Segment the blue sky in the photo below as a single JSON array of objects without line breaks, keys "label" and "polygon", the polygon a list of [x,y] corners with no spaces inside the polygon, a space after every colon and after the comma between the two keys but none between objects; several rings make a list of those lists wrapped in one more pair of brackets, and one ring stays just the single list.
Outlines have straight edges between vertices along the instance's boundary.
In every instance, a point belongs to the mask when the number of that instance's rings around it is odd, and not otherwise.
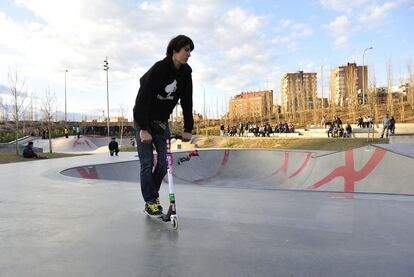
[{"label": "blue sky", "polygon": [[[16,67],[21,75],[26,77],[27,91],[35,94],[39,105],[47,87],[56,94],[58,110],[64,110],[64,70],[67,68],[68,112],[89,115],[102,115],[102,110],[106,110],[106,92],[105,73],[102,69],[105,56],[109,56],[110,68],[110,91],[111,115],[118,115],[121,106],[125,108],[130,116],[139,84],[139,78],[153,63],[163,58],[168,40],[178,34],[186,34],[194,40],[195,50],[189,62],[193,69],[194,93],[194,106],[196,111],[203,112],[204,90],[206,95],[207,109],[211,115],[224,114],[229,98],[243,91],[273,89],[278,97],[280,93],[280,79],[284,73],[301,70],[318,73],[320,94],[321,79],[319,74],[323,65],[325,96],[329,90],[329,73],[332,68],[351,62],[362,63],[362,53],[365,48],[372,46],[373,50],[366,52],[365,62],[369,67],[371,81],[375,78],[378,86],[387,84],[386,63],[391,62],[393,70],[394,84],[407,78],[407,63],[413,63],[414,27],[414,0],[394,0],[387,1],[365,0],[343,1],[333,0],[291,1],[257,1],[183,0],[138,1],[82,0],[63,1],[41,0],[1,0],[0,8],[0,88],[8,87],[8,67]],[[0,91],[3,103],[9,102],[7,92]]]}]

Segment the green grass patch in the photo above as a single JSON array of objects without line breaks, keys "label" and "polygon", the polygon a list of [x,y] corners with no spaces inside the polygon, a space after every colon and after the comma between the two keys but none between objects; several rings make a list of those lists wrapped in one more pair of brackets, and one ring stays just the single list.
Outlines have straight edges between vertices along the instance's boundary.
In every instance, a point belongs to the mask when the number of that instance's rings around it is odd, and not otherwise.
[{"label": "green grass patch", "polygon": [[120,149],[121,152],[135,152],[137,151],[137,147],[136,146],[132,147],[134,146],[121,146]]},{"label": "green grass patch", "polygon": [[[12,163],[19,162],[38,160],[36,159],[25,158],[20,155],[16,155],[15,152],[0,152],[0,164]],[[37,153],[41,156],[45,156],[49,158],[50,159],[61,158],[78,156],[87,155],[89,154],[74,154],[54,153]]]}]

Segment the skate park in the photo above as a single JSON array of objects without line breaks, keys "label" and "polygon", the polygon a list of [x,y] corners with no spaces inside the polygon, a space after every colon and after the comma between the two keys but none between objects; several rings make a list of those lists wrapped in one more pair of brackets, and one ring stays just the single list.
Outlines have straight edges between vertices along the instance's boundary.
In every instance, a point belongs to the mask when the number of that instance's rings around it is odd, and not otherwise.
[{"label": "skate park", "polygon": [[[185,155],[187,150],[174,151],[174,179],[179,225],[178,230],[173,230],[170,224],[144,216],[139,181],[139,163],[136,152],[121,152],[119,157],[110,157],[107,151],[98,152],[92,146],[89,155],[60,159],[36,161],[1,165],[1,233],[2,248],[0,263],[0,276],[237,276],[410,276],[414,269],[414,238],[411,233],[414,225],[413,145],[396,143],[370,146],[341,152],[261,149],[199,149],[200,155],[180,165],[176,163],[177,159]],[[66,145],[57,139],[63,150],[73,150],[86,153],[90,146],[100,144],[86,136],[76,144],[76,138],[67,141]],[[163,206],[168,205],[168,186],[164,181],[160,193]]]},{"label": "skate park", "polygon": [[[414,37],[407,27],[413,24],[414,0],[388,1],[369,0],[357,1],[320,0],[314,1],[199,1],[145,0],[105,1],[0,0],[1,63],[0,70],[0,277],[111,276],[199,277],[257,276],[282,277],[414,276]],[[166,140],[172,136],[171,149]]]}]

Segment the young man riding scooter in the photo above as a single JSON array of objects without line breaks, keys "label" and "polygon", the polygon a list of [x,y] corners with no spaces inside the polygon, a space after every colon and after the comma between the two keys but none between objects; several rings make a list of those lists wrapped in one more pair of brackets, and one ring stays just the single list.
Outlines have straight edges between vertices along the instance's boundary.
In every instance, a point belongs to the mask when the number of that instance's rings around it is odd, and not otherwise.
[{"label": "young man riding scooter", "polygon": [[[192,111],[193,107],[192,100],[192,96],[193,92],[192,85],[191,67],[187,64],[189,58],[194,47],[193,41],[188,37],[184,35],[179,35],[170,41],[167,48],[166,57],[162,60],[154,64],[140,79],[140,87],[136,99],[133,113],[134,119],[135,133],[140,164],[140,174],[141,190],[145,203],[145,212],[151,216],[158,217],[162,215],[163,208],[160,203],[159,196],[159,190],[163,179],[167,172],[167,141],[170,137],[170,132],[168,124],[168,120],[174,108],[179,100],[183,111],[184,123],[184,131],[182,135],[182,141],[189,141],[191,138],[191,132],[194,125]],[[153,171],[153,148],[157,153],[157,163]]]}]

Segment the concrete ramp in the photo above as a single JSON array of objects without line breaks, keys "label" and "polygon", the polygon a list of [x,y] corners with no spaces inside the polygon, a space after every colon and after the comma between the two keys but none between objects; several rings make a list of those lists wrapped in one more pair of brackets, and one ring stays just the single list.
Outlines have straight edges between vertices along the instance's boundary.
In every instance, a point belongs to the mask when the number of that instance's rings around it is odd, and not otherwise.
[{"label": "concrete ramp", "polygon": [[[377,146],[366,147],[342,152],[327,153],[322,154],[317,152],[246,149],[199,150],[199,157],[194,157],[189,161],[177,165],[177,159],[186,155],[187,152],[177,152],[173,154],[174,162],[174,183],[179,184],[191,184],[201,186],[228,187],[258,189],[316,190],[321,191],[356,192],[406,194],[414,194],[414,185],[411,181],[414,176],[414,159]],[[65,175],[82,178],[139,182],[139,161],[129,161],[125,162],[77,167],[61,171]]]},{"label": "concrete ramp", "polygon": [[[68,138],[63,137],[54,139],[52,140],[52,144],[53,152],[64,153],[79,153],[90,152],[98,149],[98,146],[87,137],[83,136],[79,138],[72,136]],[[36,147],[42,147],[44,152],[49,152],[49,139],[40,139],[33,142]]]},{"label": "concrete ramp", "polygon": [[[86,136],[82,136],[90,141],[98,147],[108,146],[109,142],[111,141],[111,137],[104,136],[92,135],[84,135]],[[126,140],[124,137],[123,142],[127,141]],[[118,143],[120,143],[119,140],[118,138]]]}]

